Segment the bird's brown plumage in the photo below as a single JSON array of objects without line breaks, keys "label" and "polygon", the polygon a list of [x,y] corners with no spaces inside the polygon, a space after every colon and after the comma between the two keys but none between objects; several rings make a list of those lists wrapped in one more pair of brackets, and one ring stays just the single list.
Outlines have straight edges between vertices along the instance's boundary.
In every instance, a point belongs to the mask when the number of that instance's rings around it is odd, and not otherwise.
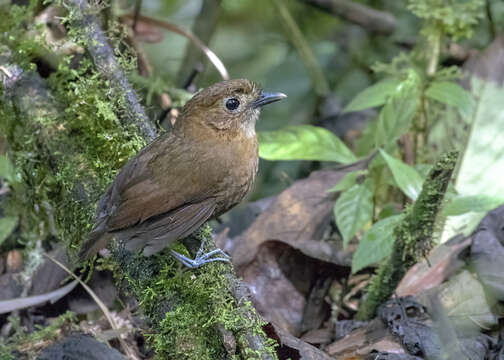
[{"label": "bird's brown plumage", "polygon": [[[190,234],[207,220],[224,212],[241,201],[253,184],[258,166],[258,146],[254,128],[259,112],[258,106],[252,106],[262,93],[253,83],[241,79],[217,83],[197,93],[184,107],[172,131],[163,134],[143,149],[124,166],[98,205],[95,227],[81,250],[81,259],[90,256],[103,247],[112,236],[117,236],[128,250],[144,249],[144,254],[149,255],[159,251],[173,242]],[[232,112],[225,106],[229,98],[237,99],[241,106]]]}]

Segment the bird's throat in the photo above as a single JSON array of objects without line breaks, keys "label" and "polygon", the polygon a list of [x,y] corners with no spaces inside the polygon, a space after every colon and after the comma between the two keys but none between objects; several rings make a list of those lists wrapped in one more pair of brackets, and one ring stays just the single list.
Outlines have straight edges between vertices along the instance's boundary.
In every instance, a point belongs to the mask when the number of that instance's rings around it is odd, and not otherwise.
[{"label": "bird's throat", "polygon": [[257,135],[256,134],[255,128],[257,120],[258,120],[260,111],[256,109],[252,111],[250,115],[245,121],[241,122],[240,127],[245,137],[251,139],[249,138],[253,138]]}]

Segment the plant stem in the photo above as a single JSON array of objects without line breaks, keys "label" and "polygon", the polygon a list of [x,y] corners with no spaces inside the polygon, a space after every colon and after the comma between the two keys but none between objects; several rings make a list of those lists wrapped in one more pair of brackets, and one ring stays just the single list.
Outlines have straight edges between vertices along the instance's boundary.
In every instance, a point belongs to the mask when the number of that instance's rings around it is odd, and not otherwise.
[{"label": "plant stem", "polygon": [[322,68],[315,56],[307,41],[292,16],[284,1],[285,0],[274,0],[273,3],[275,6],[279,15],[281,22],[285,29],[286,34],[298,52],[301,59],[308,71],[314,88],[317,94],[323,96],[327,95],[330,91],[329,85],[327,81]]},{"label": "plant stem", "polygon": [[[416,137],[415,158],[417,162],[421,159],[421,153],[428,141],[429,129],[429,124],[427,116],[427,104],[422,90],[420,101],[420,113],[417,125],[418,132]],[[432,36],[429,39],[431,54],[427,67],[426,72],[428,78],[431,78],[435,75],[439,61],[441,48],[442,36],[442,31],[440,26],[438,24],[436,33]]]},{"label": "plant stem", "polygon": [[430,42],[432,52],[427,69],[427,74],[430,78],[431,77],[436,73],[437,67],[439,61],[441,46],[442,32],[439,26],[438,25],[438,30],[435,35],[436,36],[433,36]]}]

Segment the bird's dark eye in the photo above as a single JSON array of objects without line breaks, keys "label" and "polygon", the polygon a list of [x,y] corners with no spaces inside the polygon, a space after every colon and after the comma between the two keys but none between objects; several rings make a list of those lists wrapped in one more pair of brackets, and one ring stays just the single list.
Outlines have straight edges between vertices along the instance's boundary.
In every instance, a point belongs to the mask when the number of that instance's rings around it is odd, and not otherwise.
[{"label": "bird's dark eye", "polygon": [[235,110],[239,107],[240,103],[238,99],[234,98],[231,98],[227,100],[225,105],[227,109],[231,111]]}]

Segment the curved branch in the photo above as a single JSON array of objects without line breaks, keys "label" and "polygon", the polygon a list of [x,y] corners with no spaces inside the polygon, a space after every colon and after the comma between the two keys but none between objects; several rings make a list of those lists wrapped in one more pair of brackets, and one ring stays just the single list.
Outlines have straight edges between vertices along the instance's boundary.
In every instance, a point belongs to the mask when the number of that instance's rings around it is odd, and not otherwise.
[{"label": "curved branch", "polygon": [[[194,43],[206,56],[209,60],[214,66],[221,76],[223,80],[229,80],[229,75],[225,66],[216,54],[211,50],[195,35],[191,31],[183,29],[183,28],[177,25],[167,22],[149,17],[141,15],[138,18],[138,19],[145,22],[159,27],[178,34],[185,37]],[[129,20],[133,19],[133,15],[126,15],[122,18]]]}]

